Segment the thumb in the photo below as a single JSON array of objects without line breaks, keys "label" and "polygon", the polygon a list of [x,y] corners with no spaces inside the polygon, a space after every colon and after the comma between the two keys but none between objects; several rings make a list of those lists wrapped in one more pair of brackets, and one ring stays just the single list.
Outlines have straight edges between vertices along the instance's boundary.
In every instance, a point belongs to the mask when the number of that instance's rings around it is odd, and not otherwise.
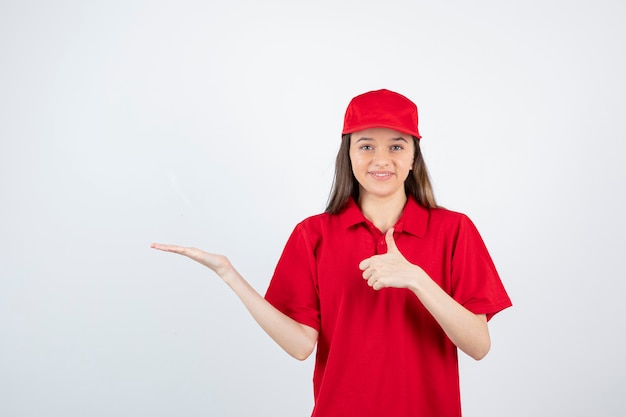
[{"label": "thumb", "polygon": [[388,252],[399,252],[399,251],[395,242],[393,232],[394,234],[394,228],[392,227],[386,232],[385,239],[387,244],[388,250]]}]

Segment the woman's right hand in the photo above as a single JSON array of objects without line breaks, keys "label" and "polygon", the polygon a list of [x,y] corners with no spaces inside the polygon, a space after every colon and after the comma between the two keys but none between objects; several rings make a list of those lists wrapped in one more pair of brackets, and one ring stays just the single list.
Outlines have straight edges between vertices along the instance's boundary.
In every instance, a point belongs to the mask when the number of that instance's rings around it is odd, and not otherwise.
[{"label": "woman's right hand", "polygon": [[173,245],[155,243],[151,243],[151,248],[167,252],[183,255],[209,268],[221,277],[224,277],[225,274],[231,266],[230,262],[226,256],[217,254],[209,253],[194,247],[188,247]]},{"label": "woman's right hand", "polygon": [[295,358],[302,360],[306,359],[313,351],[318,337],[318,331],[311,327],[297,322],[277,309],[252,288],[249,284],[235,269],[226,256],[205,252],[197,248],[153,243],[151,247],[159,250],[183,255],[209,268],[219,275],[233,290],[263,329],[288,353]]}]

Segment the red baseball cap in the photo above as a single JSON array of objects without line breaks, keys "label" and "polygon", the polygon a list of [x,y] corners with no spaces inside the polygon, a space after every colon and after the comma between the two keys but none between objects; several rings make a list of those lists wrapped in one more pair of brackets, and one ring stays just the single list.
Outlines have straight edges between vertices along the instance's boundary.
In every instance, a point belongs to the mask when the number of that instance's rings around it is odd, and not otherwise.
[{"label": "red baseball cap", "polygon": [[379,127],[388,128],[420,138],[418,127],[418,113],[417,106],[410,100],[401,94],[384,89],[364,93],[353,98],[349,104],[345,114],[342,134],[346,134],[361,130]]}]

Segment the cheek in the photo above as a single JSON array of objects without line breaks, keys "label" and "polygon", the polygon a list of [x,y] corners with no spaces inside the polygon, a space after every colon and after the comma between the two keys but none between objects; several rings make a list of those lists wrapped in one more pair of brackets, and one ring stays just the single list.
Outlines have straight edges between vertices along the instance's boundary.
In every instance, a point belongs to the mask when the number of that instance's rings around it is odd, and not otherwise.
[{"label": "cheek", "polygon": [[363,159],[356,156],[351,156],[353,155],[350,156],[351,164],[353,172],[358,171],[364,164],[364,163]]},{"label": "cheek", "polygon": [[357,163],[352,165],[352,173],[354,177],[355,178],[360,181],[364,177],[365,173],[367,170]]},{"label": "cheek", "polygon": [[405,178],[409,176],[413,168],[413,161],[411,160],[406,160],[408,161],[403,161],[402,166],[403,171],[406,173]]},{"label": "cheek", "polygon": [[413,163],[413,159],[410,159],[404,158],[402,159],[397,161],[397,164],[403,168],[408,170],[412,169]]}]

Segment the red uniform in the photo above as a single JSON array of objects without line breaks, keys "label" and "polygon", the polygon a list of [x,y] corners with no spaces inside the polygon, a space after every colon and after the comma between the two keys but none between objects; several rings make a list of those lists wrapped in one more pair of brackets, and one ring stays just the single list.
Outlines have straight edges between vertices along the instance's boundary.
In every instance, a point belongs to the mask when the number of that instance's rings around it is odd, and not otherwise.
[{"label": "red uniform", "polygon": [[[315,405],[312,417],[457,417],[461,415],[457,356],[457,348],[447,337],[439,325],[410,290],[390,288],[375,291],[367,285],[358,266],[362,260],[387,251],[384,234],[365,218],[351,198],[340,214],[325,213],[311,217],[298,224],[287,242],[267,292],[266,299],[280,310],[294,319],[319,331],[313,381]],[[486,248],[475,226],[465,215],[443,209],[425,209],[410,197],[394,229],[395,244],[408,261],[419,266],[452,297],[467,309],[477,314],[487,314],[488,319],[511,304]]]}]

